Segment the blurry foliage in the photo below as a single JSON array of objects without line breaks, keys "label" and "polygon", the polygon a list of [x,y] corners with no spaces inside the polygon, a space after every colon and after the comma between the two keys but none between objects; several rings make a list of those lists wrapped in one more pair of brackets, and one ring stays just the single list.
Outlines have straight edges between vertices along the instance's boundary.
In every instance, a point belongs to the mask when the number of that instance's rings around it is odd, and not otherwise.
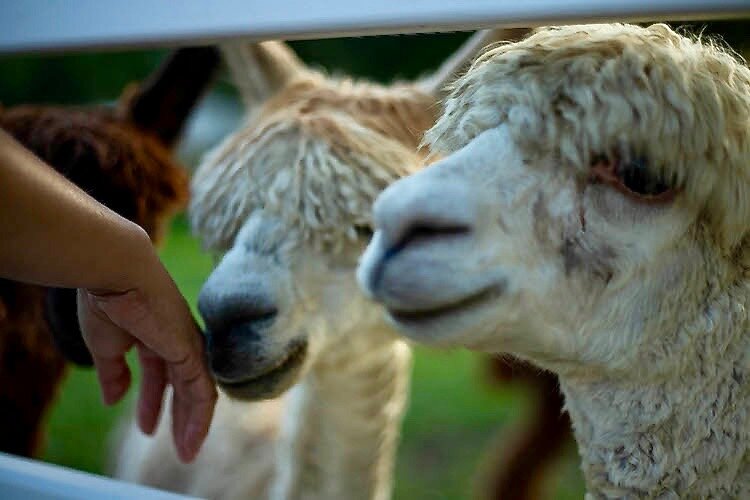
[{"label": "blurry foliage", "polygon": [[333,72],[343,74],[370,78],[382,82],[389,82],[396,80],[412,79],[422,75],[435,68],[468,37],[469,33],[446,33],[448,34],[410,35],[318,40],[295,42],[291,44],[303,60],[314,66],[321,66]]},{"label": "blurry foliage", "polygon": [[[61,104],[77,104],[115,99],[128,83],[142,79],[156,66],[167,50],[138,50],[125,52],[8,55],[0,56],[0,103],[6,106],[29,102],[39,102]],[[397,79],[410,79],[426,73],[435,67],[468,37],[468,33],[447,33],[443,34],[346,38],[293,42],[292,46],[306,62],[335,74],[346,74],[387,82]],[[738,51],[750,49],[750,20],[684,23],[690,31],[718,35]],[[232,92],[225,79],[218,86],[219,91]]]},{"label": "blurry foliage", "polygon": [[160,51],[132,51],[132,52],[51,54],[39,55],[33,54],[4,56],[0,57],[0,101],[5,106],[33,102],[56,104],[76,104],[109,100],[116,98],[128,83],[142,79],[158,64],[164,53]]},{"label": "blurry foliage", "polygon": [[[137,50],[126,52],[74,53],[68,54],[35,54],[0,56],[0,102],[5,106],[33,102],[60,104],[77,104],[115,99],[127,84],[144,78],[158,63],[167,50]],[[446,34],[333,39],[293,42],[293,47],[306,62],[335,74],[345,74],[370,78],[384,82],[418,76],[435,67],[468,37],[468,33],[450,33]],[[219,91],[231,92],[225,77],[219,85]]]}]

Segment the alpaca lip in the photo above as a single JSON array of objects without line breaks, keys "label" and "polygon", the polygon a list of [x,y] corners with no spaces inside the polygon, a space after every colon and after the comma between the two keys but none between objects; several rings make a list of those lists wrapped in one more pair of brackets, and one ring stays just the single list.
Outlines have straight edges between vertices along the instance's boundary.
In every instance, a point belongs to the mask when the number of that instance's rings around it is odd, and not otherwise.
[{"label": "alpaca lip", "polygon": [[221,388],[232,398],[243,400],[257,400],[277,397],[295,383],[305,361],[308,345],[306,340],[292,344],[284,356],[270,369],[260,374],[239,381],[235,380],[230,381],[223,380],[217,375],[217,380]]},{"label": "alpaca lip", "polygon": [[418,323],[439,320],[455,314],[479,307],[489,301],[498,297],[504,293],[507,286],[505,282],[500,282],[483,288],[476,292],[456,301],[430,309],[410,310],[401,310],[390,308],[386,309],[393,320],[399,324],[407,326]]}]

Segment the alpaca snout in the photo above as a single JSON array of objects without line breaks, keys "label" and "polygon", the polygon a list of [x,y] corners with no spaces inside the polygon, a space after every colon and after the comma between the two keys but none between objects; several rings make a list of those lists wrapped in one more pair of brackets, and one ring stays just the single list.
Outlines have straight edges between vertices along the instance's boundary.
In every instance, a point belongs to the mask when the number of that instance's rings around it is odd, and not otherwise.
[{"label": "alpaca snout", "polygon": [[[468,193],[459,186],[451,185],[445,186],[425,180],[423,173],[400,180],[389,187],[376,199],[373,208],[373,222],[375,233],[360,261],[357,272],[357,279],[361,288],[367,296],[376,300],[380,300],[382,280],[388,263],[407,249],[411,250],[425,243],[471,236],[475,213],[469,204],[458,200],[466,199]],[[458,210],[451,209],[457,206]]]},{"label": "alpaca snout", "polygon": [[272,356],[267,356],[265,332],[272,327],[278,316],[278,308],[272,295],[259,283],[238,282],[233,285],[220,286],[218,281],[209,279],[200,292],[198,299],[198,307],[206,327],[205,332],[211,368],[220,380],[233,380],[246,377],[250,372],[266,369],[266,365],[273,362]]},{"label": "alpaca snout", "polygon": [[242,284],[234,289],[228,286],[216,286],[209,280],[199,293],[198,302],[198,309],[205,322],[207,330],[217,332],[231,330],[233,326],[240,324],[254,325],[255,329],[266,328],[273,323],[278,315],[278,308],[275,301],[270,293],[264,293],[263,287],[258,284]]},{"label": "alpaca snout", "polygon": [[207,326],[204,332],[210,365],[215,375],[221,379],[230,381],[239,378],[245,378],[249,372],[266,370],[266,365],[273,362],[272,357],[267,355],[265,332],[273,323],[277,312],[272,312],[264,316],[258,316],[249,320],[239,319],[233,322],[228,322],[223,320],[219,323],[206,321]]},{"label": "alpaca snout", "polygon": [[258,331],[249,323],[237,323],[220,330],[207,329],[205,333],[210,366],[212,371],[221,382],[234,382],[248,378],[252,370],[263,369],[270,362],[265,354]]},{"label": "alpaca snout", "polygon": [[461,184],[437,184],[418,175],[395,183],[380,196],[373,207],[373,216],[376,230],[380,233],[384,249],[383,260],[387,260],[409,247],[451,240],[471,238],[478,214],[477,204],[473,202],[470,191]]},{"label": "alpaca snout", "polygon": [[[463,257],[472,250],[477,238],[478,204],[465,185],[458,183],[438,183],[428,175],[417,174],[396,183],[384,192],[374,206],[375,235],[362,258],[358,271],[358,280],[365,293],[388,308],[396,310],[423,311],[458,301],[474,292],[478,279],[469,278]],[[456,285],[455,278],[456,274],[467,275],[467,280]]]},{"label": "alpaca snout", "polygon": [[229,330],[221,332],[207,331],[209,359],[211,369],[223,391],[234,399],[247,400],[255,400],[273,398],[281,394],[295,383],[304,367],[308,349],[307,339],[296,339],[281,345],[268,343],[263,334],[258,332],[251,323],[233,325]]},{"label": "alpaca snout", "polygon": [[233,323],[222,323],[221,328],[207,327],[205,331],[206,342],[210,366],[214,374],[222,381],[230,382],[245,379],[257,373],[262,373],[275,363],[275,354],[270,353],[264,333],[272,323],[273,318],[250,321],[240,321]]}]

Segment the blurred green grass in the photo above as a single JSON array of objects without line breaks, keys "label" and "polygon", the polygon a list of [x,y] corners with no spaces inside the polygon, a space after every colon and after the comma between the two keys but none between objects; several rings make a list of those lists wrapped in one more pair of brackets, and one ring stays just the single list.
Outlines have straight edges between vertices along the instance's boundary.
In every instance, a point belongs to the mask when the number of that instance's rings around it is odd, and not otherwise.
[{"label": "blurred green grass", "polygon": [[[435,499],[456,500],[475,497],[476,485],[476,472],[488,447],[508,423],[524,418],[529,408],[522,389],[509,387],[498,388],[487,384],[483,376],[483,357],[464,351],[436,351],[417,347],[416,351],[410,405],[404,423],[396,470],[395,498],[408,500]],[[43,460],[96,473],[104,473],[110,432],[132,403],[133,390],[125,402],[109,408],[102,406],[93,371],[73,368],[61,392],[60,398],[49,420],[47,447]],[[201,252],[198,244],[190,235],[185,218],[179,217],[175,221],[160,255],[193,308],[200,286],[212,267],[212,258]],[[582,497],[583,491],[575,450],[571,447],[565,460],[556,472],[553,498],[564,500]]]}]

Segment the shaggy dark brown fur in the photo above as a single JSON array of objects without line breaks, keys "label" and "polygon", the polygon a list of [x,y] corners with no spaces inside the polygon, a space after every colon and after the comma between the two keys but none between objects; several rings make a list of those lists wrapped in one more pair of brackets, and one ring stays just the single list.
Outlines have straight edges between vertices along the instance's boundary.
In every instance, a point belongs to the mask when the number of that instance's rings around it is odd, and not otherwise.
[{"label": "shaggy dark brown fur", "polygon": [[141,131],[109,108],[85,108],[79,109],[27,106],[23,106],[1,112],[0,125],[26,147],[93,197],[121,215],[138,223],[154,238],[158,238],[162,220],[182,207],[187,199],[187,174],[172,158],[170,150],[153,134]]},{"label": "shaggy dark brown fur", "polygon": [[[219,56],[213,48],[192,48],[177,50],[153,77],[135,90],[127,91],[118,109],[104,107],[72,108],[25,106],[0,111],[0,126],[43,160],[99,201],[144,228],[157,244],[170,217],[185,205],[188,193],[187,173],[171,156],[170,148],[177,138],[190,112],[213,78],[219,64]],[[55,345],[61,348],[66,357],[80,364],[91,364],[90,356],[81,340],[76,315],[74,290],[50,289],[3,280],[0,284],[0,430],[0,451],[32,457],[41,451],[43,420],[56,395],[65,373],[65,359]]]},{"label": "shaggy dark brown fur", "polygon": [[41,450],[43,434],[41,430],[43,420],[48,409],[54,400],[65,371],[65,360],[56,349],[51,339],[51,334],[44,321],[44,304],[45,288],[30,286],[6,280],[0,280],[0,409],[0,451],[27,456],[32,456]]},{"label": "shaggy dark brown fur", "polygon": [[502,500],[541,500],[549,497],[549,491],[545,491],[546,482],[552,468],[562,457],[566,444],[573,443],[572,427],[568,414],[563,411],[564,399],[555,375],[513,358],[492,358],[488,364],[491,382],[500,386],[520,384],[532,394],[532,406],[528,420],[519,422],[502,433],[484,465],[480,489],[482,498]]}]

